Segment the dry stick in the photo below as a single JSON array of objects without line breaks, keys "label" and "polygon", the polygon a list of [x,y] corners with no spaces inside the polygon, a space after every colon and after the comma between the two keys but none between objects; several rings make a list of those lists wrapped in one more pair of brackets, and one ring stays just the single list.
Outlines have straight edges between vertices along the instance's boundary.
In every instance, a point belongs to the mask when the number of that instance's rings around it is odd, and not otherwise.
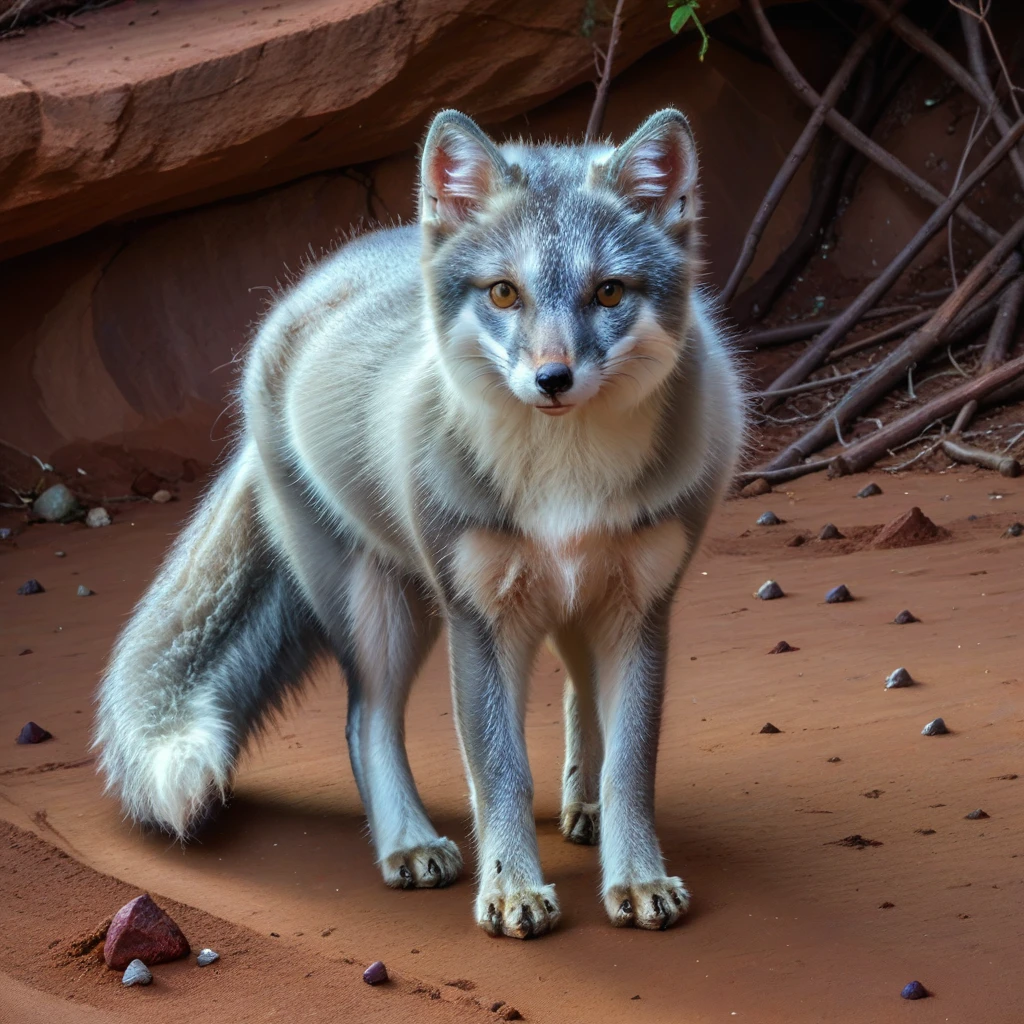
[{"label": "dry stick", "polygon": [[940,395],[900,419],[846,449],[833,459],[829,472],[830,476],[848,475],[864,470],[886,454],[890,448],[915,436],[931,423],[953,413],[966,401],[979,399],[1024,374],[1024,354],[985,375]]},{"label": "dry stick", "polygon": [[981,360],[979,373],[986,373],[1005,360],[1024,297],[1024,276],[1018,276],[1006,289],[1000,301],[999,308],[992,326]]},{"label": "dry stick", "polygon": [[[973,464],[999,472],[1004,477],[1014,478],[1020,475],[1021,469],[1020,463],[1014,458],[1007,455],[992,453],[979,448],[960,444],[949,439],[944,439],[940,445],[945,454],[958,463]],[[976,405],[976,401],[968,404],[972,404]]]},{"label": "dry stick", "polygon": [[614,55],[620,36],[622,11],[625,0],[617,0],[612,21],[608,45],[606,50],[600,79],[586,130],[586,140],[596,140],[601,132],[611,81]]},{"label": "dry stick", "polygon": [[787,188],[810,150],[827,115],[842,95],[853,73],[877,38],[884,26],[878,23],[858,37],[826,89],[803,130],[776,175],[763,200],[745,237],[738,257],[727,282],[721,293],[721,301],[727,305],[735,295],[743,277],[753,260],[763,232]]},{"label": "dry stick", "polygon": [[[1010,131],[1011,123],[998,101],[984,70],[984,63],[981,53],[977,22],[964,12],[961,12],[961,21],[971,61],[975,64],[972,46],[976,46],[977,57],[981,60],[981,74],[975,66],[975,75],[971,74],[945,50],[911,20],[889,8],[880,0],[860,0],[879,18],[891,23],[892,29],[911,46],[932,60],[986,111],[990,113],[1001,136]],[[1024,185],[1024,161],[1015,150],[1009,157],[1019,179]]]},{"label": "dry stick", "polygon": [[892,338],[903,334],[907,331],[927,321],[934,313],[935,309],[926,309],[890,327],[863,338],[859,339],[833,350],[826,359],[826,363],[833,363],[839,361],[846,356],[881,343]]},{"label": "dry stick", "polygon": [[[946,201],[946,197],[881,146],[876,143],[833,109],[826,115],[826,124],[847,142],[863,153],[884,170],[900,179],[918,195],[933,205],[938,206]],[[798,96],[811,107],[817,107],[821,99],[800,73],[784,50],[770,25],[759,0],[742,0],[752,13],[761,32],[763,47],[777,69]],[[959,208],[955,214],[978,235],[990,244],[996,244],[1000,233],[968,208]]]},{"label": "dry stick", "polygon": [[[992,170],[1024,133],[1024,119],[1020,119],[1010,133],[994,146],[978,166],[964,181],[933,213],[905,247],[829,328],[790,365],[770,386],[770,390],[785,388],[800,382],[821,365],[836,342],[848,332],[866,310],[875,304],[882,295],[889,290],[898,278],[931,239],[943,226],[953,211],[973,189],[982,178]],[[954,300],[959,292],[954,292],[946,304]],[[997,244],[996,249],[1004,242],[1005,236]]]},{"label": "dry stick", "polygon": [[[747,351],[786,344],[816,335],[833,324],[837,318],[838,314],[832,316],[791,324],[743,335],[738,339],[740,347]],[[920,305],[915,302],[888,307],[880,307],[866,312],[861,319],[866,320],[878,319],[920,309]],[[951,289],[942,289],[936,292],[925,293],[916,297],[923,301],[936,298],[945,298]],[[925,315],[930,315],[933,310],[924,310]]]},{"label": "dry stick", "polygon": [[754,397],[763,399],[768,397],[781,398],[827,388],[832,385],[848,381],[863,376],[867,369],[861,369],[845,374],[837,375],[833,377],[824,379],[811,381],[780,391],[765,391],[758,393]]},{"label": "dry stick", "polygon": [[994,269],[1024,237],[1024,218],[1020,218],[1002,239],[972,270],[953,294],[947,299],[924,327],[913,334],[881,362],[872,373],[853,386],[828,419],[821,421],[772,459],[764,469],[785,468],[796,464],[835,439],[837,432],[863,410],[881,398],[906,375],[907,371],[935,348],[947,333],[953,320],[986,279],[992,275]]},{"label": "dry stick", "polygon": [[758,479],[764,479],[770,484],[785,482],[808,474],[826,469],[830,466],[832,459],[823,459],[814,462],[810,462],[778,470],[757,470],[738,473],[736,477],[737,481],[743,483],[748,483]]}]

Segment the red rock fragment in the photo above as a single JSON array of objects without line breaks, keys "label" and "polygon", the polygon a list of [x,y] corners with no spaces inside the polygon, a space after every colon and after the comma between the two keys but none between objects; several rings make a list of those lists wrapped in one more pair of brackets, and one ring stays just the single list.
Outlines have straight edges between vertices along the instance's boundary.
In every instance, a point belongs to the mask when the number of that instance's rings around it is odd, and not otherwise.
[{"label": "red rock fragment", "polygon": [[872,546],[877,549],[898,549],[932,543],[950,537],[949,531],[936,525],[916,506],[885,525],[875,538]]},{"label": "red rock fragment", "polygon": [[180,929],[167,913],[158,906],[148,894],[143,894],[129,902],[116,913],[109,927],[104,947],[104,959],[108,967],[122,971],[133,959],[139,959],[148,966],[177,959],[190,953],[189,943]]},{"label": "red rock fragment", "polygon": [[800,649],[792,646],[784,640],[781,641],[767,653],[772,654],[778,654],[797,651]]},{"label": "red rock fragment", "polygon": [[52,738],[52,734],[33,721],[29,721],[21,730],[16,740],[17,744],[35,744],[48,740]]}]

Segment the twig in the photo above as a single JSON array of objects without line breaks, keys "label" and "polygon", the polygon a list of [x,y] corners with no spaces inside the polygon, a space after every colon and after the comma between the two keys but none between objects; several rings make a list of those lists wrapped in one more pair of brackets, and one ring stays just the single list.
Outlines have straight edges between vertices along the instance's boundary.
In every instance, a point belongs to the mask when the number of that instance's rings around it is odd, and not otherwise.
[{"label": "twig", "polygon": [[[1016,95],[1020,90],[1011,79],[1002,53],[987,17],[990,3],[979,0],[980,11],[976,12],[955,0],[950,0],[951,5],[961,12],[961,17],[968,14],[974,23],[974,30],[970,32],[966,20],[964,26],[972,67],[982,86],[990,85],[980,44],[980,40],[977,36],[977,24],[983,24],[991,46],[1007,84],[1009,96],[1018,117],[1024,116],[1022,109]],[[975,52],[979,60],[976,66],[974,58]],[[972,37],[977,40],[976,44],[972,42]]]},{"label": "twig", "polygon": [[[980,80],[971,74],[925,32],[905,16],[892,12],[882,0],[860,0],[880,18],[888,17],[893,30],[909,44],[931,59],[954,81],[989,113],[1001,135],[1005,135],[1010,129],[1011,123],[999,104],[985,74]],[[1024,185],[1024,161],[1017,152],[1012,152],[1010,160],[1018,177]],[[966,23],[961,15],[965,38],[969,49],[971,45],[971,26],[977,32],[977,24],[970,19]],[[1018,110],[1018,118],[1024,115]],[[1010,86],[1012,95],[1013,89],[1011,81]]]},{"label": "twig", "polygon": [[976,400],[971,400],[964,405],[960,410],[954,423],[950,430],[950,437],[958,437],[963,431],[970,421],[977,410],[978,404]]},{"label": "twig", "polygon": [[[930,353],[945,337],[953,320],[998,264],[1024,237],[1024,218],[1020,218],[1002,239],[971,271],[957,290],[939,308],[928,323],[909,337],[870,373],[853,386],[841,402],[836,412],[837,418],[843,425],[887,393],[902,377],[906,370]],[[831,441],[834,436],[830,421],[825,421],[817,425],[775,457],[765,468],[774,469],[796,464]]]},{"label": "twig", "polygon": [[1024,431],[1021,431],[1012,438],[1011,441],[1006,444],[1003,450],[1005,452],[1009,451],[1022,439],[1024,439]]},{"label": "twig", "polygon": [[[914,236],[884,270],[812,345],[769,386],[771,390],[788,387],[800,382],[823,363],[831,348],[857,321],[862,313],[875,304],[894,283],[935,234],[939,231],[953,211],[973,189],[979,181],[995,167],[1015,142],[1024,135],[1024,119],[1020,119],[1007,135],[996,144],[957,190],[938,207]],[[1002,237],[988,255],[1000,249],[1003,259],[1013,246],[1001,249],[1007,236]],[[940,309],[945,309],[959,293],[958,288]],[[996,268],[993,264],[982,281]],[[987,255],[974,269],[986,262]],[[975,275],[973,270],[964,283]],[[963,301],[971,297],[972,291]]]},{"label": "twig", "polygon": [[730,303],[737,291],[744,275],[752,262],[764,230],[787,188],[810,150],[828,113],[840,98],[854,72],[880,34],[883,26],[877,23],[869,30],[860,34],[826,88],[803,130],[773,180],[744,239],[739,256],[721,293],[721,299],[724,304]]},{"label": "twig", "polygon": [[783,482],[826,469],[831,465],[832,459],[823,459],[782,469],[767,471],[756,470],[737,474],[737,480],[746,483],[763,478],[770,484]]},{"label": "twig", "polygon": [[[826,115],[826,124],[839,135],[889,173],[900,179],[922,198],[937,207],[944,204],[947,198],[890,153],[863,133],[833,109]],[[742,0],[753,15],[761,32],[764,48],[780,73],[801,99],[811,107],[817,107],[821,99],[799,72],[779,42],[765,14],[760,0]],[[977,234],[990,244],[995,244],[1000,233],[967,207],[956,208],[956,215]]]},{"label": "twig", "polygon": [[[977,141],[982,135],[990,120],[990,115],[986,115],[979,129],[978,124],[982,109],[978,107],[975,112],[971,127],[952,185],[954,190],[959,186],[968,159]],[[952,217],[946,224],[948,258],[953,288],[957,287],[958,283],[953,242],[953,222]]]},{"label": "twig", "polygon": [[769,398],[779,398],[828,388],[834,384],[840,383],[855,379],[866,373],[868,369],[861,369],[848,373],[821,380],[811,381],[780,391],[765,391],[753,396],[760,399]]},{"label": "twig", "polygon": [[941,443],[941,447],[947,456],[959,463],[973,464],[999,472],[1004,477],[1014,478],[1020,475],[1021,469],[1019,462],[1010,456],[991,453],[975,447],[962,445],[945,438]]},{"label": "twig", "polygon": [[612,75],[614,57],[621,30],[621,18],[624,0],[617,0],[613,15],[608,45],[604,55],[603,66],[595,97],[586,130],[586,139],[592,141],[597,139],[601,133]]},{"label": "twig", "polygon": [[831,461],[830,476],[848,475],[866,469],[886,453],[891,446],[917,434],[929,422],[953,413],[967,401],[980,399],[1006,383],[1013,381],[1024,373],[1024,356],[1020,356],[985,375],[939,395],[900,419],[845,450]]},{"label": "twig", "polygon": [[1016,278],[1006,289],[1001,297],[996,315],[991,328],[986,345],[981,358],[980,369],[981,374],[987,372],[1005,360],[1024,298],[1024,274]]},{"label": "twig", "polygon": [[890,327],[863,338],[859,339],[833,350],[826,359],[826,363],[836,363],[846,356],[881,343],[892,338],[903,334],[907,331],[927,321],[934,313],[934,308],[920,312]]},{"label": "twig", "polygon": [[[744,350],[752,350],[786,344],[813,336],[832,325],[841,314],[791,324],[742,335],[738,340]],[[906,304],[869,310],[860,319],[872,320],[920,309],[918,304]],[[925,293],[917,297],[923,300],[947,297],[950,289],[943,289],[936,292]],[[931,316],[933,309],[917,315]]]}]

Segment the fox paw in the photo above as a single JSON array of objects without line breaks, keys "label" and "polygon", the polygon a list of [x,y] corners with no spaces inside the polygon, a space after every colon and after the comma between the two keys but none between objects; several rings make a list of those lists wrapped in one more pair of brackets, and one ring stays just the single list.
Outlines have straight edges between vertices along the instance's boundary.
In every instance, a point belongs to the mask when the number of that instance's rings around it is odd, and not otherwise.
[{"label": "fox paw", "polygon": [[527,887],[507,892],[493,890],[483,891],[478,895],[476,903],[476,915],[478,924],[493,936],[503,935],[523,939],[544,934],[552,930],[560,919],[560,911],[553,884],[534,888]]},{"label": "fox paw", "polygon": [[597,803],[574,802],[564,806],[561,817],[561,832],[568,841],[584,845],[598,845],[600,837],[600,809]]},{"label": "fox paw", "polygon": [[619,927],[637,927],[650,930],[664,930],[675,924],[689,909],[690,895],[679,877],[667,877],[644,882],[613,886],[604,894],[604,905],[612,923]]},{"label": "fox paw", "polygon": [[462,867],[462,857],[457,845],[444,837],[433,841],[393,853],[382,859],[381,868],[385,883],[394,888],[436,888],[450,885],[458,876]]}]

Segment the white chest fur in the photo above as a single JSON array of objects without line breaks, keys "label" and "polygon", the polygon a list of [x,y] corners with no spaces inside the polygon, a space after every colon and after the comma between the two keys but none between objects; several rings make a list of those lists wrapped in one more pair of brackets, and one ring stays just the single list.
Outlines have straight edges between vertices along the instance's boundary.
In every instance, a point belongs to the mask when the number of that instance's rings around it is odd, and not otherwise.
[{"label": "white chest fur", "polygon": [[639,620],[673,583],[687,551],[688,539],[681,523],[671,519],[651,528],[613,533],[597,532],[558,539],[502,535],[484,530],[470,530],[459,539],[454,563],[456,586],[462,596],[499,629],[546,631],[562,623],[586,616],[618,623],[620,627]]}]

